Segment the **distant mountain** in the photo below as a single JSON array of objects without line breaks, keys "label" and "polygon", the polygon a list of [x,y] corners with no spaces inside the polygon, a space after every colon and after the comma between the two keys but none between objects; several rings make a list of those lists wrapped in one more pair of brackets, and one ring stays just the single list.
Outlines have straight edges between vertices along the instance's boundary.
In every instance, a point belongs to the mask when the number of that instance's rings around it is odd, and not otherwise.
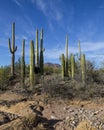
[{"label": "distant mountain", "polygon": [[48,62],[44,64],[44,66],[49,67],[60,68],[62,66],[59,64]]}]

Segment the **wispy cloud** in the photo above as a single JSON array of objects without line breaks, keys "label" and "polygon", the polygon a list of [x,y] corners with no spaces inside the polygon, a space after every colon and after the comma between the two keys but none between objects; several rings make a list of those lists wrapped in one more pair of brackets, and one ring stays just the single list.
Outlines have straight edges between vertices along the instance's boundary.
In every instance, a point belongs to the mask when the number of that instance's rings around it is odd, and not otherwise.
[{"label": "wispy cloud", "polygon": [[100,49],[104,49],[104,42],[82,42],[81,45],[83,52],[87,52],[94,51],[92,52],[96,51],[99,51]]},{"label": "wispy cloud", "polygon": [[13,0],[13,1],[18,7],[23,8],[22,4],[17,0]]},{"label": "wispy cloud", "polygon": [[[99,62],[103,60],[104,60],[104,54],[102,50],[104,50],[104,42],[97,42],[95,43],[91,42],[87,42],[85,43],[81,43],[82,52],[86,54],[86,58],[89,59],[90,59],[96,62],[99,58]],[[48,59],[50,59],[55,60],[56,58],[56,60],[59,59],[59,58],[63,52],[65,55],[65,47],[60,46],[62,47],[57,46],[57,47],[49,49],[46,49],[45,53],[45,57]],[[69,52],[70,54],[73,53],[75,54],[78,53],[78,49],[77,45],[73,47],[74,46],[71,46],[69,48]]]},{"label": "wispy cloud", "polygon": [[[101,50],[101,49],[104,50],[104,43],[102,42],[95,43],[87,42],[85,43],[81,43],[82,52],[85,53],[86,53],[86,57],[89,59],[97,60],[95,59],[99,58],[103,58],[104,60],[104,56],[102,51]],[[60,45],[59,43],[56,47],[50,48],[45,48],[45,52],[44,53],[45,59],[56,60],[54,59],[59,59],[59,58],[63,52],[65,55],[65,48],[64,46],[60,46]],[[75,47],[71,46],[69,48],[69,53],[74,53],[74,54],[78,53],[78,48],[76,44],[76,47],[74,46]],[[26,47],[26,56],[29,57],[29,51],[30,51],[29,47]],[[20,51],[19,55],[21,53]]]},{"label": "wispy cloud", "polygon": [[54,1],[56,0],[51,1],[43,0],[31,0],[33,4],[36,4],[37,8],[42,11],[45,16],[47,16],[51,21],[52,19],[52,18],[57,21],[60,22],[58,21],[62,21],[63,15],[62,11],[59,5],[60,3],[60,1]]}]

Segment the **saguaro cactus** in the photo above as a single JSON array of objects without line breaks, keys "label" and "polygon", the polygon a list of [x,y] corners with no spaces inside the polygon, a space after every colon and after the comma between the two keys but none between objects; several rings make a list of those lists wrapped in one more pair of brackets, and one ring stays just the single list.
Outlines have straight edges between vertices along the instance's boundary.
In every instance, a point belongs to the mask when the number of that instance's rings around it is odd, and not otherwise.
[{"label": "saguaro cactus", "polygon": [[25,40],[23,38],[22,45],[22,51],[21,64],[21,79],[22,85],[24,85],[25,75]]},{"label": "saguaro cactus", "polygon": [[81,59],[81,51],[80,40],[78,42],[78,55],[79,53],[78,58],[80,61]]},{"label": "saguaro cactus", "polygon": [[66,37],[66,52],[65,65],[65,76],[69,77],[68,76],[68,34]]},{"label": "saguaro cactus", "polygon": [[39,51],[38,38],[38,28],[36,31],[36,48],[35,52],[36,56],[36,66],[39,67]]},{"label": "saguaro cactus", "polygon": [[34,44],[33,39],[30,43],[30,90],[33,90],[35,81],[34,82],[35,75],[34,71],[35,65],[35,59],[34,48]]},{"label": "saguaro cactus", "polygon": [[64,79],[65,75],[65,58],[64,54],[62,54],[61,59],[61,69],[62,75],[62,79]]},{"label": "saguaro cactus", "polygon": [[[11,44],[10,37],[8,41],[10,52],[12,54],[12,61],[11,61],[11,74],[12,74],[12,76],[14,75],[15,67],[14,67],[14,64],[15,64],[15,53],[17,49],[17,46],[15,47],[15,23],[12,24],[12,43]],[[12,45],[11,45],[12,44]]]},{"label": "saguaro cactus", "polygon": [[75,73],[75,61],[73,53],[71,56],[71,75],[72,79],[74,79]]},{"label": "saguaro cactus", "polygon": [[82,82],[85,83],[86,81],[86,65],[85,54],[81,54],[81,65],[82,77]]},{"label": "saguaro cactus", "polygon": [[43,29],[41,30],[40,39],[40,72],[42,76],[44,73],[44,58],[43,53],[45,50],[43,47]]}]

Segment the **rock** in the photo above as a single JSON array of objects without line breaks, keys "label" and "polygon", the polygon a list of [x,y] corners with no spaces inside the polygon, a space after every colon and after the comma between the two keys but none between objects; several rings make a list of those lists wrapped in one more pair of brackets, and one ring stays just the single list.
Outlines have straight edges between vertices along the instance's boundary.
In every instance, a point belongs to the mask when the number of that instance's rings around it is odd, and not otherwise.
[{"label": "rock", "polygon": [[90,125],[91,124],[87,121],[84,121],[80,122],[76,129],[77,130],[98,130],[96,129]]},{"label": "rock", "polygon": [[28,126],[24,123],[20,120],[22,119],[17,119],[13,121],[12,121],[1,126],[0,125],[0,130],[30,130]]},{"label": "rock", "polygon": [[41,124],[38,124],[37,128],[33,130],[47,130],[47,128],[45,128],[43,123],[39,123]]},{"label": "rock", "polygon": [[1,125],[10,121],[10,119],[5,115],[0,114],[0,125]]},{"label": "rock", "polygon": [[4,125],[0,126],[0,130],[7,130],[5,129],[10,130],[32,130],[33,128],[33,127],[37,126],[39,118],[38,118],[37,114],[33,113],[29,114],[28,114],[24,117],[22,117],[13,121],[10,122]]},{"label": "rock", "polygon": [[20,120],[24,123],[26,123],[27,126],[31,127],[32,126],[36,126],[38,122],[39,118],[36,113],[32,113],[28,114]]},{"label": "rock", "polygon": [[36,109],[38,111],[42,112],[44,109],[45,108],[41,106],[37,106]]}]

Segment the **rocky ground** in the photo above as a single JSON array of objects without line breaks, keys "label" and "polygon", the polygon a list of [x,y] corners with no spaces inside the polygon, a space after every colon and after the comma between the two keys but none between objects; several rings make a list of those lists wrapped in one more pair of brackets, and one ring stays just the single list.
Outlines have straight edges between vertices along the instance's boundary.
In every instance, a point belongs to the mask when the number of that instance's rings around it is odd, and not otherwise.
[{"label": "rocky ground", "polygon": [[[39,79],[43,81],[34,88],[38,88],[36,93],[31,93],[27,91],[28,85],[28,79],[26,83],[27,84],[27,88],[22,88],[18,80],[12,80],[8,85],[7,84],[5,89],[0,90],[0,130],[104,130],[104,98],[102,97],[97,97],[97,96],[101,91],[103,87],[103,85],[102,84],[101,89],[98,89],[99,85],[95,87],[91,87],[87,85],[87,87],[74,81],[62,81],[56,77],[48,76],[43,80]],[[90,94],[91,97],[94,95],[94,98],[89,98],[88,98]]]},{"label": "rocky ground", "polygon": [[62,100],[61,98],[53,99],[55,98],[50,98],[46,95],[42,94],[42,95],[33,94],[32,96],[25,94],[16,93],[9,90],[5,92],[0,94],[0,130],[104,130],[104,104],[103,99],[97,99],[92,101],[88,101],[72,100]]}]

